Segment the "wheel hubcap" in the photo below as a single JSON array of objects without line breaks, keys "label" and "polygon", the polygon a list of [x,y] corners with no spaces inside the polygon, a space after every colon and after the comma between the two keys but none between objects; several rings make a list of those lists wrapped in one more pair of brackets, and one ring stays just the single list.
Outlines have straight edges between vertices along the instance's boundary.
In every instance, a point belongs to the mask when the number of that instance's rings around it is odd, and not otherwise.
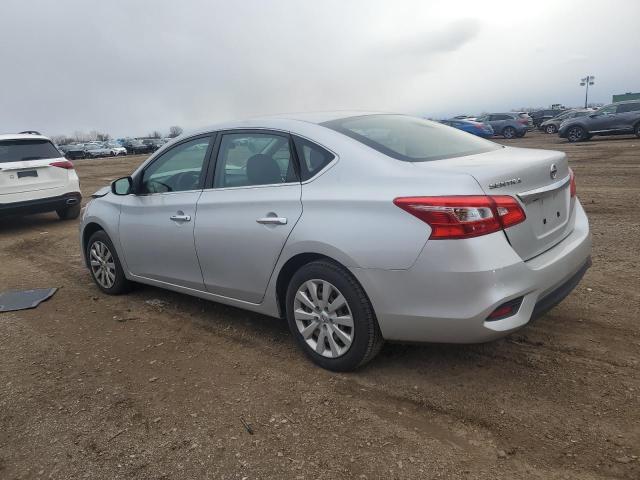
[{"label": "wheel hubcap", "polygon": [[345,354],[349,349],[353,341],[354,333],[354,324],[352,314],[346,299],[336,287],[327,281],[318,279],[313,279],[307,281],[299,287],[294,300],[294,317],[297,328],[309,347],[318,354],[328,358],[336,358]]},{"label": "wheel hubcap", "polygon": [[582,133],[581,129],[577,128],[572,128],[569,133],[569,135],[571,138],[576,140],[581,139],[582,135]]},{"label": "wheel hubcap", "polygon": [[90,252],[90,265],[93,276],[97,283],[104,288],[111,288],[115,282],[116,272],[114,259],[108,247],[102,241],[96,241],[91,245]]}]

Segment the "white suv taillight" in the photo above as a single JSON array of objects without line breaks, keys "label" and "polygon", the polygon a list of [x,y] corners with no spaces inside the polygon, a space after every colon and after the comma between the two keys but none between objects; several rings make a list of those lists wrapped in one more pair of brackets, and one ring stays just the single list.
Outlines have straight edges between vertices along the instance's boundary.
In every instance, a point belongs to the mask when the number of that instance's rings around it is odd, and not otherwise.
[{"label": "white suv taillight", "polygon": [[55,167],[66,169],[74,169],[74,167],[73,163],[67,160],[63,160],[65,161],[58,161],[50,163],[49,165]]},{"label": "white suv taillight", "polygon": [[510,196],[432,196],[430,197],[402,197],[394,199],[394,204],[428,224],[433,228],[429,239],[459,239],[475,237],[499,231],[522,222],[526,219],[525,212],[515,198]]}]

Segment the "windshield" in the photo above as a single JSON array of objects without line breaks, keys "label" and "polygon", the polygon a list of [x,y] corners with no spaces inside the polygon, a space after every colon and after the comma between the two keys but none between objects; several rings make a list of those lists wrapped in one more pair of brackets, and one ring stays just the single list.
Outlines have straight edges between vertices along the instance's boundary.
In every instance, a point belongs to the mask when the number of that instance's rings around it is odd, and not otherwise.
[{"label": "windshield", "polygon": [[353,138],[374,149],[395,159],[411,162],[421,162],[476,154],[496,150],[502,146],[459,130],[419,118],[401,115],[389,115],[381,114],[344,118],[322,123],[322,125]]},{"label": "windshield", "polygon": [[60,157],[60,153],[50,141],[41,139],[23,139],[18,140],[4,140],[0,141],[0,163],[31,160],[58,158]]}]

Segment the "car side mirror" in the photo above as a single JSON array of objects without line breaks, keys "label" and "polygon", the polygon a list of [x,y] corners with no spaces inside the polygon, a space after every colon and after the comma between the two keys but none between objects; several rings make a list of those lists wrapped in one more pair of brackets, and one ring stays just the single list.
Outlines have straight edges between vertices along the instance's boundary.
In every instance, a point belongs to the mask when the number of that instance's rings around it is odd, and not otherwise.
[{"label": "car side mirror", "polygon": [[127,177],[123,177],[116,180],[111,183],[111,190],[113,194],[122,196],[127,195],[134,193],[133,182],[132,177],[128,176]]}]

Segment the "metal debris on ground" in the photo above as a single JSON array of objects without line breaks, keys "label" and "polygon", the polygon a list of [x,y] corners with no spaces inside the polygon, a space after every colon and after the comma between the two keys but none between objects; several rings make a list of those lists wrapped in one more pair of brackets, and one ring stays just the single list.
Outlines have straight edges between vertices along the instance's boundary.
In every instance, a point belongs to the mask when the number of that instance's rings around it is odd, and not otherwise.
[{"label": "metal debris on ground", "polygon": [[19,290],[11,290],[0,293],[0,312],[7,312],[35,308],[42,302],[50,298],[57,290],[57,288],[39,288],[41,289]]}]

